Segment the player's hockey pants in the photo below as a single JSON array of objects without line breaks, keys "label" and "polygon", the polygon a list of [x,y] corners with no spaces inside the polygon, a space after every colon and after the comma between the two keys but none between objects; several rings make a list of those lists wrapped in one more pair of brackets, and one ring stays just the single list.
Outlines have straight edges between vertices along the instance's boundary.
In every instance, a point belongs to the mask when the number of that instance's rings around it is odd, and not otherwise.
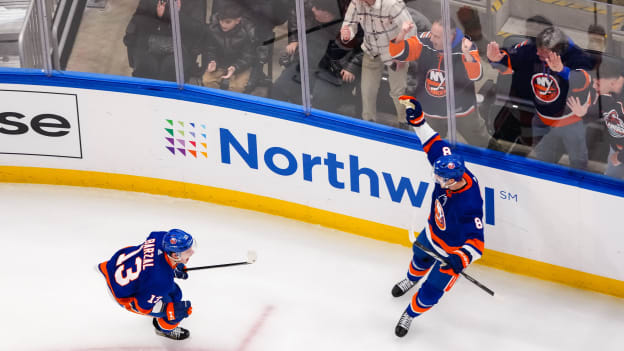
[{"label": "player's hockey pants", "polygon": [[[458,276],[450,270],[445,269],[441,271],[440,267],[442,264],[414,245],[413,248],[413,257],[410,263],[407,275],[408,279],[416,282],[427,275],[426,279],[414,295],[406,310],[410,316],[415,317],[431,309],[439,300],[445,292],[451,289]],[[429,242],[426,235],[418,235],[417,241],[431,251],[435,251]]]}]

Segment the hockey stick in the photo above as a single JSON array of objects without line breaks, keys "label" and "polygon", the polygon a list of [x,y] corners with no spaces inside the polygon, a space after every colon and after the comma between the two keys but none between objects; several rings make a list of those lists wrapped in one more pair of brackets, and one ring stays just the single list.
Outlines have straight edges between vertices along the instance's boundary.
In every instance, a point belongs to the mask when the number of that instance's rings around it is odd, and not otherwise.
[{"label": "hockey stick", "polygon": [[[418,241],[414,241],[414,244],[424,252],[430,256],[443,263],[448,265],[447,261],[436,253],[429,250],[420,243]],[[496,294],[494,292],[463,271],[459,273],[468,280],[486,292],[492,296]]]},{"label": "hockey stick", "polygon": [[255,251],[249,251],[247,255],[247,260],[245,261],[231,263],[212,265],[187,268],[186,267],[185,271],[189,271],[215,268],[233,266],[251,264],[255,262],[257,259],[257,255]]}]

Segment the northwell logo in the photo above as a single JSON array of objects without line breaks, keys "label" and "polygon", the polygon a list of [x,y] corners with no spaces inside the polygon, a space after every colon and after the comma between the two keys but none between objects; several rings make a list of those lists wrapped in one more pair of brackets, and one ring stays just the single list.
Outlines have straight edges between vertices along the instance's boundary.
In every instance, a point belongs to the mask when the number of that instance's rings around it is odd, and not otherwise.
[{"label": "northwell logo", "polygon": [[[380,199],[385,192],[392,202],[401,203],[405,197],[413,207],[421,207],[424,203],[427,191],[433,184],[404,176],[376,170],[361,164],[360,158],[356,155],[342,155],[330,152],[318,155],[294,152],[284,147],[274,146],[263,149],[259,147],[258,139],[262,136],[250,133],[236,137],[229,129],[220,128],[218,137],[220,164],[225,165],[244,165],[250,169],[256,170],[269,171],[276,175],[300,177],[304,182],[325,182],[334,189],[355,192]],[[176,157],[207,158],[206,143],[201,141],[207,139],[205,125],[170,120],[166,120],[168,126],[166,130],[167,150]],[[494,190],[485,186],[485,222],[494,226]],[[215,135],[210,135],[210,139],[214,141]],[[205,151],[195,152],[198,148]]]},{"label": "northwell logo", "polygon": [[166,149],[170,151],[173,155],[179,155],[197,158],[199,157],[208,158],[206,139],[207,141],[206,128],[204,124],[197,124],[193,122],[188,123],[183,121],[175,121],[171,119],[166,119],[166,125],[165,130],[167,134],[165,135],[166,145]]}]

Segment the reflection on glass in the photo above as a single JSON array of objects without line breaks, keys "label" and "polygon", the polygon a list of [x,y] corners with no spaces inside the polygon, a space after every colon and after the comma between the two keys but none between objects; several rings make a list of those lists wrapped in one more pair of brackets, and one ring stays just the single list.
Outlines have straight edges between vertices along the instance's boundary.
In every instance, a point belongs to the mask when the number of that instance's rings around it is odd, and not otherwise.
[{"label": "reflection on glass", "polygon": [[4,4],[0,5],[0,67],[25,68],[43,68],[43,46],[39,20],[42,18],[34,3],[22,2],[16,2],[14,3]]},{"label": "reflection on glass", "polygon": [[492,64],[486,70],[486,82],[478,92],[485,98],[479,109],[490,130],[498,141],[499,150],[529,157],[550,163],[557,163],[579,169],[621,178],[619,151],[623,144],[616,135],[623,137],[624,124],[623,111],[614,107],[622,94],[620,83],[624,82],[624,64],[620,57],[622,34],[615,18],[624,13],[621,8],[613,7],[612,11],[607,11],[607,5],[587,1],[570,6],[563,4],[531,4],[539,15],[526,16],[521,5],[527,2],[513,1],[508,3],[509,17],[495,30],[498,34],[487,46],[487,58]]},{"label": "reflection on glass", "polygon": [[[132,1],[109,1],[106,8],[86,8],[76,35],[76,40],[65,70],[109,74],[175,81],[175,66],[173,58],[173,47],[171,21],[168,1],[150,0]],[[186,5],[178,0],[180,11],[183,12]]]},{"label": "reflection on glass", "polygon": [[[344,44],[351,42],[356,37],[359,30],[363,31],[363,37],[361,47],[363,51],[360,91],[362,104],[362,119],[397,126],[405,126],[405,115],[404,108],[398,103],[398,97],[405,93],[407,78],[408,64],[392,60],[389,49],[390,41],[396,37],[404,24],[413,22],[410,12],[403,2],[394,0],[379,2],[375,0],[351,1],[345,13],[339,40]],[[389,104],[378,103],[379,98],[386,98],[379,95],[387,95],[390,100]],[[407,35],[415,35],[416,31],[414,27]],[[389,111],[388,118],[378,112]],[[388,105],[392,107],[386,109]]]},{"label": "reflection on glass", "polygon": [[[175,66],[172,35],[171,14],[167,1],[157,0],[141,0],[127,27],[124,42],[127,48],[129,65],[133,68],[132,76],[162,80],[175,81]],[[187,6],[180,1],[176,1],[179,10]]]},{"label": "reflection on glass", "polygon": [[[309,70],[308,75],[310,83],[310,90],[312,107],[349,116],[359,116],[360,106],[360,97],[355,93],[355,89],[359,86],[360,78],[362,51],[360,47],[361,35],[348,44],[344,44],[339,40],[343,14],[350,2],[344,1],[309,0],[305,2],[305,12],[307,55]],[[289,22],[289,32],[295,34],[289,36],[288,43],[280,55],[280,63],[283,67],[281,74],[276,78],[272,92],[272,97],[279,100],[301,104],[301,88],[300,67],[297,50],[298,42],[296,27]]]},{"label": "reflection on glass", "polygon": [[[253,1],[243,0],[213,0],[207,23],[204,27],[202,36],[195,40],[199,42],[200,52],[198,73],[186,81],[192,84],[266,97],[270,95],[272,71],[276,65],[273,61],[277,27],[282,26],[287,22],[291,7],[295,4],[287,0],[257,0]],[[189,33],[183,33],[182,43],[197,34]]]}]

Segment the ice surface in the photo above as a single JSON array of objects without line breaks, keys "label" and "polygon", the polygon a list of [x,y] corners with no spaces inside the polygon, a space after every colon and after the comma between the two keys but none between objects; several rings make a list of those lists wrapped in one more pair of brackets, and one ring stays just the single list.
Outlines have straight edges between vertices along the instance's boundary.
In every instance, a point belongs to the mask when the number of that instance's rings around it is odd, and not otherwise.
[{"label": "ice surface", "polygon": [[[412,294],[394,299],[390,293],[392,286],[404,277],[411,255],[410,248],[378,241],[280,217],[196,201],[136,193],[86,188],[23,184],[0,184],[0,209],[2,214],[0,279],[2,286],[0,305],[0,350],[116,350],[273,351],[338,350],[342,351],[441,350],[481,351],[486,350],[621,350],[624,343],[624,300],[513,274],[478,265],[469,267],[470,274],[495,291],[502,299],[493,298],[463,279],[431,310],[415,320],[407,336],[401,339],[394,336],[394,327]],[[191,331],[191,338],[180,343],[155,335],[150,318],[131,314],[113,302],[95,265],[109,258],[119,247],[140,244],[152,230],[166,230],[179,227],[193,234],[199,244],[188,267],[242,261],[251,249],[259,253],[255,264],[189,272],[190,278],[179,283],[186,297],[193,302],[193,315],[181,324]]]}]

